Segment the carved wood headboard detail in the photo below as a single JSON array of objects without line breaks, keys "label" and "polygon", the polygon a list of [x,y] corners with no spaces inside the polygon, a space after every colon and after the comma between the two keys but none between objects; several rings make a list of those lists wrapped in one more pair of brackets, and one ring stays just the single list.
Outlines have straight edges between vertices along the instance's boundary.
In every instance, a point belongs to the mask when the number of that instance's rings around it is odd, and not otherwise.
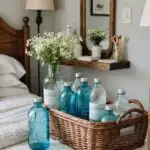
[{"label": "carved wood headboard detail", "polygon": [[11,27],[1,18],[0,19],[0,54],[3,54],[8,55],[15,58],[22,63],[22,64],[27,72],[27,73],[23,80],[24,80],[25,84],[30,88],[30,57],[25,54],[26,42],[30,35],[30,28],[28,24],[29,22],[29,18],[24,16],[23,21],[24,24],[22,30],[17,30]]}]

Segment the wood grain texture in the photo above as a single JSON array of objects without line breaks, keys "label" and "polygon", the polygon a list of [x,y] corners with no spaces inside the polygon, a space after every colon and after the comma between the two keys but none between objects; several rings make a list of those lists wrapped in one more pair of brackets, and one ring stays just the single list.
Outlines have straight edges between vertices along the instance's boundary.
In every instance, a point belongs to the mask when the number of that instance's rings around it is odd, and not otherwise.
[{"label": "wood grain texture", "polygon": [[86,61],[72,60],[63,60],[61,63],[61,65],[65,65],[72,66],[80,68],[80,67],[87,68],[91,68],[98,69],[104,71],[108,71],[122,69],[126,69],[130,68],[130,62],[128,61],[124,61],[116,63],[110,63],[112,64],[108,63],[94,62],[95,61],[90,62]]},{"label": "wood grain texture", "polygon": [[[109,19],[110,17],[109,22],[109,44],[108,49],[104,50],[103,50],[102,54],[102,58],[110,58],[112,54],[113,50],[113,44],[111,40],[111,38],[114,34],[115,36],[116,28],[116,0],[110,0],[110,12]],[[86,0],[80,0],[80,33],[83,38],[84,42],[83,54],[85,55],[89,55],[91,54],[87,47],[85,46],[86,44],[86,24],[87,20],[86,15],[86,9],[89,9],[87,8],[86,7]]]},{"label": "wood grain texture", "polygon": [[22,30],[17,30],[11,27],[1,18],[0,19],[0,54],[4,54],[15,58],[24,66],[27,72],[27,74],[24,78],[24,82],[30,87],[30,64],[28,56],[25,53],[26,41],[29,37],[29,27],[28,22],[29,24],[29,18],[27,17],[26,16],[23,20],[24,23],[23,28]]}]

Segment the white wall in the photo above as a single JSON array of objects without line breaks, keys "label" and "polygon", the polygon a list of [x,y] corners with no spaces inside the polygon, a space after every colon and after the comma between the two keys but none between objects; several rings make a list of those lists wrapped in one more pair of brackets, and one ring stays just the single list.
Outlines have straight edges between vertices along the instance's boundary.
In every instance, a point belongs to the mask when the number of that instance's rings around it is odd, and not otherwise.
[{"label": "white wall", "polygon": [[[102,79],[103,85],[107,91],[109,96],[109,99],[114,99],[116,96],[116,92],[117,88],[123,88],[126,90],[128,98],[135,98],[140,99],[147,108],[148,108],[149,102],[149,97],[150,75],[150,71],[149,60],[150,50],[149,52],[150,46],[149,40],[150,38],[150,28],[145,28],[139,27],[140,18],[141,16],[142,10],[144,6],[145,0],[139,0],[137,3],[137,0],[117,0],[117,33],[120,34],[120,33],[125,35],[129,37],[129,42],[128,42],[126,51],[128,58],[132,63],[132,67],[130,68],[131,69],[108,72],[102,72],[98,70],[81,68],[73,70],[74,69],[69,70],[70,68],[68,69],[69,73],[64,72],[64,75],[70,75],[70,78],[72,78],[72,72],[80,71],[83,72],[89,79],[91,83],[94,77],[99,77]],[[80,0],[57,0],[57,5],[59,5],[59,9],[55,13],[55,30],[57,31],[63,29],[66,25],[67,23],[71,23],[76,21],[76,25],[79,26],[80,22],[79,20],[80,16]],[[121,24],[121,11],[124,6],[131,6],[133,10],[133,23],[130,25]]]}]

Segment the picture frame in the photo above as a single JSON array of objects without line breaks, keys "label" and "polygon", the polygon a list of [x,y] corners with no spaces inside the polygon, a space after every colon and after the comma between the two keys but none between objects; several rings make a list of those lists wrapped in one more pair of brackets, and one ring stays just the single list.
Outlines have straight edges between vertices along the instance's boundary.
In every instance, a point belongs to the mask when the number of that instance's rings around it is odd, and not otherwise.
[{"label": "picture frame", "polygon": [[110,14],[109,15],[110,8],[109,10],[110,4],[110,0],[91,0],[91,16],[109,16]]}]

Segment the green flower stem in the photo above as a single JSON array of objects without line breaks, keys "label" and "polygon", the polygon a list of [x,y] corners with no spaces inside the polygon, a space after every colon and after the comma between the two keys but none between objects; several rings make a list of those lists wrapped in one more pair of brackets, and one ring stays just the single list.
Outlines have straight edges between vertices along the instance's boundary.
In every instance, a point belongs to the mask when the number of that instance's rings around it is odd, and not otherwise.
[{"label": "green flower stem", "polygon": [[54,64],[56,65],[49,65],[48,70],[48,75],[50,79],[52,84],[51,83],[52,87],[50,88],[54,88],[56,84],[56,75],[58,64]]}]

